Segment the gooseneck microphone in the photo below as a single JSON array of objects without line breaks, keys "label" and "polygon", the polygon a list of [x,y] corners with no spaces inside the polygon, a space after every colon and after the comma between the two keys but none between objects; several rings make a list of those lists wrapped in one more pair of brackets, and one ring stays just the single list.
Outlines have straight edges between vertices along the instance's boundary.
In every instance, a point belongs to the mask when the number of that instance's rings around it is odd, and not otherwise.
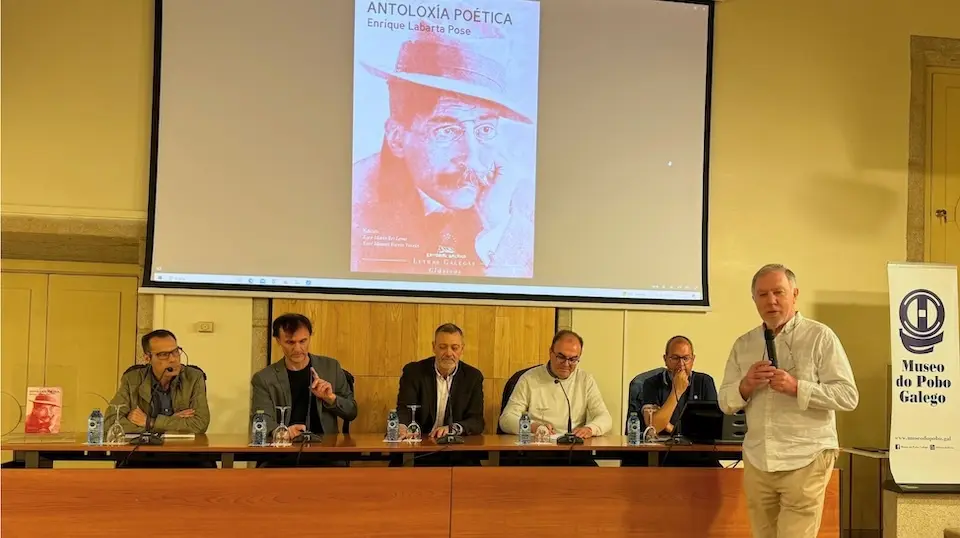
[{"label": "gooseneck microphone", "polygon": [[568,408],[568,422],[567,433],[566,433],[557,438],[557,445],[564,445],[583,444],[584,441],[573,433],[571,403],[565,390],[559,378],[555,378],[554,383],[560,386],[560,387],[563,392]]},{"label": "gooseneck microphone", "polygon": [[[308,395],[307,402],[308,404],[305,421],[305,429],[291,441],[301,443],[300,451],[305,443],[318,442],[322,440],[322,436],[311,431],[311,422],[312,410],[316,404],[319,416],[322,412],[322,408],[311,390],[311,384],[308,384],[306,388]],[[299,461],[299,453],[298,458]]]},{"label": "gooseneck microphone", "polygon": [[778,365],[777,355],[775,343],[775,335],[772,329],[765,328],[764,335],[768,360],[770,360],[771,364],[774,368],[779,368]]},{"label": "gooseneck microphone", "polygon": [[448,444],[464,444],[463,436],[455,434],[453,427],[452,406],[452,382],[451,384],[451,388],[448,393],[445,409],[445,422],[447,427],[447,431],[446,435],[442,436],[437,439],[436,443],[441,445]]}]

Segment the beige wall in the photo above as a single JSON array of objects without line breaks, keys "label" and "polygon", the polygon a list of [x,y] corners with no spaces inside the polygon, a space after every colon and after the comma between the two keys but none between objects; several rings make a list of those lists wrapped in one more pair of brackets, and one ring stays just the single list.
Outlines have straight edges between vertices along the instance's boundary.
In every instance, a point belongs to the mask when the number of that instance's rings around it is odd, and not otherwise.
[{"label": "beige wall", "polygon": [[2,3],[2,93],[3,105],[0,203],[5,214],[50,215],[145,219],[149,154],[152,75],[152,0],[9,0]]}]

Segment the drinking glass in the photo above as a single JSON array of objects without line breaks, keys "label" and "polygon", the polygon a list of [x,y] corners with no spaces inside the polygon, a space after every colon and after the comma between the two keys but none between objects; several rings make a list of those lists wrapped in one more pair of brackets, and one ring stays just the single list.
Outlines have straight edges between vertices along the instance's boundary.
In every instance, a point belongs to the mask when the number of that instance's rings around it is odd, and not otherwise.
[{"label": "drinking glass", "polygon": [[538,414],[538,427],[534,433],[533,444],[550,444],[550,438],[549,429],[544,425],[543,418],[548,410],[550,408],[541,406],[537,408]]},{"label": "drinking glass", "polygon": [[653,425],[653,416],[660,408],[658,405],[650,405],[644,406],[643,411],[645,428],[642,437],[642,442],[646,443],[651,442],[656,442],[658,439],[658,433]]},{"label": "drinking glass", "polygon": [[421,406],[415,404],[407,406],[411,409],[411,421],[407,428],[408,437],[407,440],[414,442],[421,441],[421,426],[416,422],[415,417],[416,409]]},{"label": "drinking glass", "polygon": [[284,447],[291,446],[292,442],[289,429],[285,424],[285,414],[288,409],[290,409],[290,406],[277,406],[276,408],[280,413],[280,420],[272,435],[272,445],[276,447]]},{"label": "drinking glass", "polygon": [[127,407],[122,404],[109,404],[115,410],[115,419],[109,428],[106,433],[105,440],[105,445],[123,445],[127,442],[124,430],[120,422],[120,408]]}]

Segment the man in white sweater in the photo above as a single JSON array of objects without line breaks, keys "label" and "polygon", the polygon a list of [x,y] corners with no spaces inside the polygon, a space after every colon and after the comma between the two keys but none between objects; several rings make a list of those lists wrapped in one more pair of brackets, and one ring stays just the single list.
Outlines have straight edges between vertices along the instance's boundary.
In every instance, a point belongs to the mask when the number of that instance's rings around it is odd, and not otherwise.
[{"label": "man in white sweater", "polygon": [[598,386],[592,375],[578,368],[583,344],[582,338],[573,331],[561,330],[554,337],[549,350],[549,360],[545,365],[532,368],[520,377],[499,420],[500,427],[508,434],[518,434],[520,416],[525,412],[529,412],[532,422],[531,431],[536,431],[541,424],[547,427],[551,434],[567,434],[568,422],[568,408],[564,390],[569,398],[573,434],[584,439],[609,433],[612,428],[612,418],[604,402]]}]

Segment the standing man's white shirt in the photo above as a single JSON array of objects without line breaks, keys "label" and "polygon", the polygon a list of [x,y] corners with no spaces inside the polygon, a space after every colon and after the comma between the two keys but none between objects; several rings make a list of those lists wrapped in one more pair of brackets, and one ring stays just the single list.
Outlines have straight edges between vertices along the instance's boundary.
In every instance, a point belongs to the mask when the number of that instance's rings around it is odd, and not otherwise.
[{"label": "standing man's white shirt", "polygon": [[548,371],[546,364],[531,369],[521,376],[499,420],[501,429],[508,434],[517,434],[519,430],[519,420],[522,413],[528,412],[533,422],[552,424],[555,433],[567,433],[568,416],[567,411],[567,401],[564,396],[564,389],[570,400],[572,424],[574,429],[583,426],[591,428],[593,436],[604,435],[612,430],[612,418],[604,402],[598,386],[592,375],[578,368],[567,378],[555,383],[557,379]]},{"label": "standing man's white shirt", "polygon": [[779,367],[797,378],[797,397],[780,393],[767,386],[756,389],[747,402],[740,394],[740,383],[753,363],[767,358],[763,326],[758,327],[741,336],[735,343],[728,360],[719,393],[720,407],[728,415],[745,408],[748,429],[743,444],[743,457],[757,469],[768,472],[796,470],[810,464],[822,450],[839,448],[834,411],[851,411],[857,407],[859,395],[848,359],[836,334],[824,324],[802,317],[798,311],[774,339]]}]

